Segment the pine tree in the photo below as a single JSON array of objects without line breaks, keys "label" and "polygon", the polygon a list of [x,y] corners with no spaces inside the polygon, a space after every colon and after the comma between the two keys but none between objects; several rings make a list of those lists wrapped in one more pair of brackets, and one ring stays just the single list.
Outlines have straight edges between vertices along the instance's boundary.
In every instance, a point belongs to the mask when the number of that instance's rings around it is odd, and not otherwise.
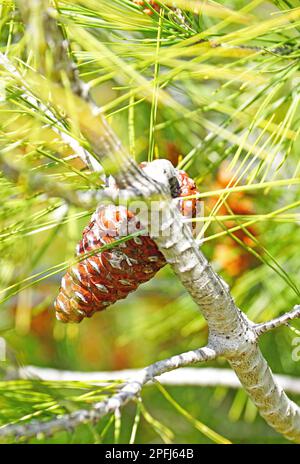
[{"label": "pine tree", "polygon": [[[169,443],[288,442],[261,420],[247,392],[226,379],[230,373],[223,359],[197,348],[206,344],[210,322],[201,315],[188,290],[184,289],[171,268],[181,264],[162,256],[160,240],[144,239],[161,260],[153,272],[163,269],[123,301],[77,326],[56,321],[54,305],[62,277],[71,268],[77,270],[85,259],[92,261],[97,253],[117,254],[127,242],[134,252],[134,240],[140,242],[143,231],[123,236],[95,248],[86,247],[74,258],[74,251],[93,212],[105,203],[104,193],[112,179],[129,195],[138,194],[141,178],[136,166],[142,162],[167,159],[176,169],[186,171],[198,188],[186,191],[190,202],[203,201],[204,217],[192,217],[193,231],[200,249],[221,278],[219,285],[227,291],[226,281],[238,307],[257,325],[259,335],[272,327],[264,322],[273,319],[276,327],[300,315],[298,306],[287,316],[283,315],[299,303],[298,277],[299,221],[299,44],[300,10],[296,1],[175,1],[95,0],[69,1],[47,0],[1,0],[0,99],[1,150],[0,155],[0,247],[1,251],[0,382],[0,434],[5,441],[113,443]],[[280,379],[299,404],[300,390],[295,378],[300,374],[299,351],[299,322],[294,321],[286,328],[279,329],[262,338],[262,351],[272,369],[289,377]],[[177,367],[177,354],[184,352],[183,367],[205,359],[212,362],[215,372],[198,367],[191,371],[174,371],[160,383],[138,390],[162,369],[161,359],[170,359],[167,370]],[[148,366],[152,367],[138,375],[137,389],[125,400],[123,375],[103,378],[103,372]],[[122,409],[101,414],[110,397],[120,402]],[[148,178],[142,182],[166,196],[165,185]],[[80,371],[100,371],[97,383]],[[142,249],[143,256],[152,256],[152,250]],[[64,378],[58,377],[65,368],[70,373]],[[44,367],[21,369],[22,364]],[[300,431],[289,438],[298,441]],[[137,185],[129,184],[137,174]],[[98,405],[97,421],[90,420],[97,410]]]}]

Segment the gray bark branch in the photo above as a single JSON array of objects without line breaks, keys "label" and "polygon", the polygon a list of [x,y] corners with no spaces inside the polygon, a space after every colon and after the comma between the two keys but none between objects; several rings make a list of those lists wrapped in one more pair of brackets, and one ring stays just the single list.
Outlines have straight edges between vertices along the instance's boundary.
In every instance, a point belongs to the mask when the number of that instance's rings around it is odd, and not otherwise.
[{"label": "gray bark branch", "polygon": [[256,333],[260,336],[264,333],[274,329],[283,325],[287,325],[290,321],[300,317],[300,305],[296,305],[293,309],[292,311],[286,313],[279,317],[269,321],[259,324],[256,325],[255,328]]},{"label": "gray bark branch", "polygon": [[7,425],[0,428],[0,437],[8,437],[12,436],[18,439],[36,437],[50,436],[62,430],[70,430],[81,424],[90,422],[95,423],[107,414],[115,412],[125,405],[130,401],[138,398],[144,385],[156,377],[162,374],[186,365],[212,360],[216,358],[216,354],[212,348],[204,347],[197,350],[184,353],[172,357],[165,360],[159,361],[143,369],[139,370],[133,378],[127,381],[117,393],[105,400],[94,404],[92,408],[88,410],[79,410],[72,413],[61,416],[47,422],[33,421],[23,425],[17,424]]}]

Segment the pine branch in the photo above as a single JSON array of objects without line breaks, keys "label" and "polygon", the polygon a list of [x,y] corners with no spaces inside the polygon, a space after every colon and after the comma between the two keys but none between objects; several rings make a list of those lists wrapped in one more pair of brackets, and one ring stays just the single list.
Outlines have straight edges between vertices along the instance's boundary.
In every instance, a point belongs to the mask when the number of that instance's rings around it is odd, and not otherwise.
[{"label": "pine branch", "polygon": [[[28,171],[27,174],[26,188],[31,191],[46,194],[49,198],[53,197],[62,199],[68,204],[89,210],[95,208],[99,203],[99,194],[92,192],[83,192],[67,189],[62,183],[50,181],[47,176]],[[7,179],[14,183],[18,183],[24,173],[24,169],[17,163],[16,163],[11,159],[6,159],[0,152],[0,166],[1,170]]]},{"label": "pine branch", "polygon": [[254,327],[256,332],[259,336],[267,332],[283,325],[288,325],[289,321],[300,317],[300,305],[296,305],[293,309],[292,311],[288,312],[277,318],[270,321],[268,321],[264,323],[258,324]]},{"label": "pine branch", "polygon": [[[70,85],[75,102],[79,105],[78,111],[82,111],[79,120],[80,130],[89,142],[93,150],[92,156],[86,156],[86,163],[94,171],[95,167],[92,158],[96,160],[96,168],[106,162],[104,167],[106,174],[113,174],[120,187],[126,187],[126,175],[118,176],[118,169],[124,168],[138,170],[141,176],[141,170],[137,167],[132,165],[131,161],[117,136],[111,129],[101,111],[94,102],[90,95],[89,88],[80,80],[76,64],[71,60],[69,43],[65,36],[62,26],[57,23],[55,10],[49,7],[49,0],[39,0],[35,2],[29,2],[25,0],[17,0],[26,27],[30,30],[32,24],[38,15],[42,23],[43,36],[39,38],[40,42],[38,46],[38,72],[48,77],[49,82],[60,85],[60,93],[56,85],[57,95],[53,97],[53,103],[58,107],[62,101],[67,101],[68,91],[64,87],[64,80],[66,76]],[[52,56],[51,65],[49,66],[45,57],[48,53]],[[106,156],[108,152],[110,156]]]},{"label": "pine branch", "polygon": [[16,439],[47,436],[50,436],[59,431],[72,429],[79,425],[91,422],[95,423],[100,420],[103,416],[116,411],[127,404],[128,402],[138,398],[144,385],[163,373],[176,369],[180,367],[196,363],[214,360],[216,356],[215,351],[208,347],[204,347],[197,350],[184,353],[155,363],[137,372],[137,375],[125,383],[119,392],[107,399],[97,403],[90,410],[79,410],[46,422],[35,421],[22,425],[16,424],[4,426],[0,428],[0,437],[15,437]]},{"label": "pine branch", "polygon": [[72,149],[74,154],[75,154],[82,160],[84,164],[91,167],[92,166],[94,170],[101,172],[103,171],[101,164],[94,160],[94,157],[73,138],[67,133],[64,125],[50,109],[39,100],[38,96],[34,92],[34,87],[29,89],[22,75],[6,55],[0,52],[0,64],[8,73],[12,77],[17,81],[22,91],[21,98],[30,105],[40,109],[40,111],[49,119],[49,125],[54,132],[58,134],[63,141]]}]

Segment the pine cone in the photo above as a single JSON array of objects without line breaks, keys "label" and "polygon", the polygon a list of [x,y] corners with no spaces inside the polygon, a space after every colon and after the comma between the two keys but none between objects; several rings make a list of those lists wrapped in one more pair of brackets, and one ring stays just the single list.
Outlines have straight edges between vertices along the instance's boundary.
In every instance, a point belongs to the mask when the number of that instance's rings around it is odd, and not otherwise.
[{"label": "pine cone", "polygon": [[[151,279],[166,263],[163,256],[152,239],[146,235],[141,235],[119,244],[112,248],[95,254],[86,258],[71,267],[62,279],[60,291],[55,303],[56,315],[57,319],[64,322],[79,322],[85,317],[91,317],[95,312],[103,310],[117,301],[124,298],[141,284]],[[135,215],[123,206],[109,205],[97,207],[88,226],[84,229],[82,239],[76,248],[77,256],[91,252],[96,249],[113,242],[124,236],[124,227],[126,227],[126,236],[142,227]],[[197,194],[197,190],[194,181],[188,177],[184,171],[177,171],[180,188],[180,197]],[[188,217],[196,217],[197,200],[179,201],[180,212]],[[147,164],[143,163],[142,168]]]}]

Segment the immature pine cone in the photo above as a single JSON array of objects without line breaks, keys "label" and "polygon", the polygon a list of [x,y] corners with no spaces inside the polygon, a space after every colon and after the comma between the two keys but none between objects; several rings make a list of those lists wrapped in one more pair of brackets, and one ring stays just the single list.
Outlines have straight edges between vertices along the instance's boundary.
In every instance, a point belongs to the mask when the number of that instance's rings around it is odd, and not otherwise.
[{"label": "immature pine cone", "polygon": [[[62,279],[60,291],[55,303],[56,315],[57,319],[64,322],[79,322],[85,317],[91,317],[95,312],[103,310],[117,301],[124,298],[141,284],[151,279],[166,263],[163,256],[152,239],[147,234],[133,238],[104,251],[99,252],[92,256],[86,258],[71,267]],[[140,228],[141,226],[137,218],[123,206],[109,205],[102,205],[97,208],[88,226],[84,229],[82,239],[76,248],[77,256],[87,253],[117,240],[124,236],[122,232],[126,226],[127,235]],[[198,193],[194,182],[184,171],[176,171],[180,187],[180,198]],[[181,213],[188,217],[196,217],[197,200],[193,199],[179,202]],[[143,163],[142,167],[147,164]]]}]

